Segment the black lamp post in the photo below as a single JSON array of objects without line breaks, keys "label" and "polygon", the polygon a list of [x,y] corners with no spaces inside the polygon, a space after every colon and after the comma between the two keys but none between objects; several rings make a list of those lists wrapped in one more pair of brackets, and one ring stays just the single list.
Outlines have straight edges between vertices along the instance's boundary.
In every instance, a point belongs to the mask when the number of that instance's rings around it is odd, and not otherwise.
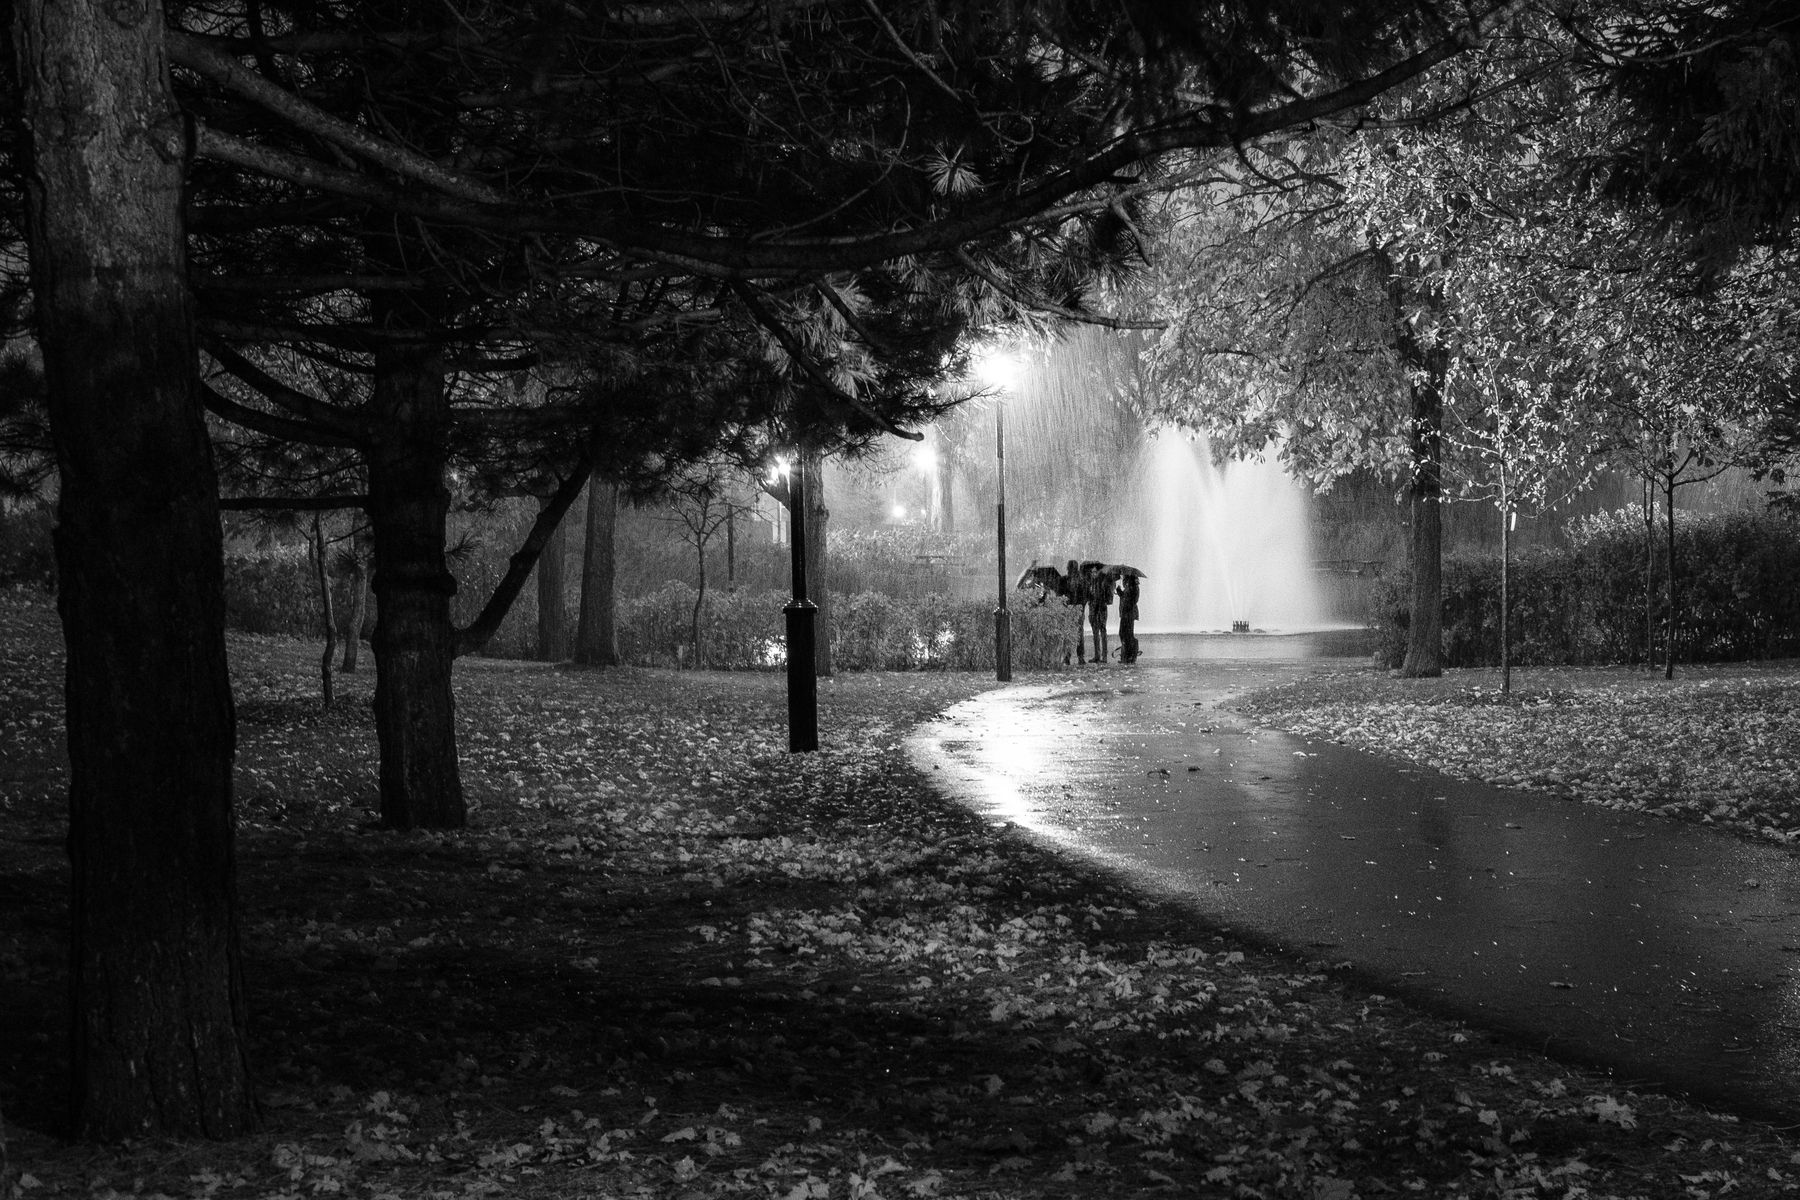
[{"label": "black lamp post", "polygon": [[804,466],[798,455],[789,473],[788,490],[790,517],[792,600],[785,607],[787,650],[787,681],[791,752],[814,751],[818,749],[818,716],[815,665],[815,623],[817,608],[808,597],[805,546]]},{"label": "black lamp post", "polygon": [[997,535],[997,607],[995,611],[996,680],[1009,682],[1012,677],[1010,619],[1008,604],[1008,575],[1006,559],[1006,538],[1004,407],[1004,392],[996,397],[995,414],[995,434],[997,473],[997,498],[996,513]]},{"label": "black lamp post", "polygon": [[1009,355],[1000,351],[990,351],[980,356],[976,365],[978,374],[995,393],[995,438],[996,462],[997,606],[995,612],[995,640],[996,680],[1009,682],[1012,677],[1012,646],[1008,600],[1009,584],[1006,557],[1005,446],[1005,426],[1004,417],[1006,392],[1018,369],[1017,362]]}]

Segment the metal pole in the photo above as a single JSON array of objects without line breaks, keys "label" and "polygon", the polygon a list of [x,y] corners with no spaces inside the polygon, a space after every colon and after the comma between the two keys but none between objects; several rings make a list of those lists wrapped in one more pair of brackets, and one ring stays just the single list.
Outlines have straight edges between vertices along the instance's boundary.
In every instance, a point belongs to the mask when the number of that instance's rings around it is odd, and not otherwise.
[{"label": "metal pole", "polygon": [[1006,561],[1005,451],[1004,430],[1004,394],[996,397],[995,418],[997,481],[997,590],[998,596],[995,620],[996,680],[1009,682],[1012,677],[1010,621],[1008,606],[1008,575]]},{"label": "metal pole", "polygon": [[787,641],[787,681],[791,752],[816,751],[818,747],[817,694],[815,670],[815,630],[816,606],[808,599],[805,554],[805,500],[803,455],[798,452],[789,479],[792,600],[784,609]]}]

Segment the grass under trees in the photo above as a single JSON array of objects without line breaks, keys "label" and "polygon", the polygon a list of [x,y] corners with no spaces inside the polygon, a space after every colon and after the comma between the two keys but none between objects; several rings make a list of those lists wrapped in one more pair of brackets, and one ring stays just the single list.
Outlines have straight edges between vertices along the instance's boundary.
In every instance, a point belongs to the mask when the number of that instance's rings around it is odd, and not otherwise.
[{"label": "grass under trees", "polygon": [[[263,1132],[228,1145],[148,1142],[105,1150],[59,1142],[64,902],[60,654],[51,608],[13,599],[0,609],[0,1110],[6,1116],[1,1196],[354,1197],[411,1200],[496,1196],[853,1198],[1186,1195],[1304,1198],[1775,1195],[1800,1188],[1800,1147],[1763,1125],[1619,1087],[1368,992],[1322,965],[1239,946],[1174,911],[1143,903],[936,799],[901,749],[912,724],[993,683],[976,674],[848,674],[822,685],[822,752],[786,754],[781,675],[616,670],[584,672],[480,661],[458,667],[459,721],[474,828],[451,836],[371,830],[375,763],[366,676],[347,679],[337,709],[318,711],[315,646],[285,639],[233,638],[240,738],[241,893]],[[1317,684],[1359,705],[1382,699],[1360,675]],[[1329,696],[1283,694],[1254,708],[1267,721],[1288,701],[1316,711]]]}]

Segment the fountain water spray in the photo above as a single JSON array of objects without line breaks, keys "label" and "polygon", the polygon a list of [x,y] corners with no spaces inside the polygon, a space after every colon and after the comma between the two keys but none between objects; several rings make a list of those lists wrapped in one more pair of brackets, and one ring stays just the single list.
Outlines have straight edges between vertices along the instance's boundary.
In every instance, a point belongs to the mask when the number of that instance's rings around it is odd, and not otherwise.
[{"label": "fountain water spray", "polygon": [[1144,569],[1143,627],[1150,632],[1296,632],[1321,628],[1330,623],[1314,572],[1310,544],[1308,503],[1304,490],[1273,460],[1213,463],[1204,438],[1190,439],[1168,429],[1151,438],[1139,453],[1112,524],[1112,542],[1121,560]]}]

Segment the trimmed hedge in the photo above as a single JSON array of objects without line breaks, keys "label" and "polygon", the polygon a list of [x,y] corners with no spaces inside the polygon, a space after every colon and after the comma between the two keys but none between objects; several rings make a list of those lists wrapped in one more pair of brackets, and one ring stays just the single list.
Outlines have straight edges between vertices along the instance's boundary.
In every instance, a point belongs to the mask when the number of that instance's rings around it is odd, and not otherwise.
[{"label": "trimmed hedge", "polygon": [[[1621,663],[1660,657],[1666,614],[1666,525],[1656,524],[1652,554],[1647,554],[1642,513],[1627,509],[1592,517],[1576,525],[1567,548],[1534,548],[1514,556],[1510,577],[1514,663],[1522,665]],[[1800,519],[1777,511],[1676,515],[1676,660],[1681,661],[1732,661],[1800,655]],[[1500,560],[1490,554],[1446,556],[1443,573],[1443,648],[1446,667],[1498,665]],[[1378,654],[1392,667],[1403,659],[1410,616],[1410,583],[1402,573],[1384,580],[1377,594]],[[1646,643],[1645,594],[1647,559],[1653,594],[1654,642]]]},{"label": "trimmed hedge", "polygon": [[[833,664],[839,670],[991,670],[994,666],[994,617],[991,603],[958,600],[935,594],[903,601],[874,591],[834,595]],[[316,585],[303,546],[267,552],[230,554],[225,561],[228,626],[243,632],[317,638],[320,633]],[[701,616],[702,667],[729,670],[775,669],[785,665],[785,592],[709,589]],[[695,588],[673,581],[647,596],[618,602],[620,657],[629,664],[649,666],[694,666],[690,642]],[[1058,665],[1075,625],[1076,610],[1056,605],[1012,609],[1013,666],[1022,670]]]},{"label": "trimmed hedge", "polygon": [[[833,596],[832,661],[836,670],[973,670],[994,668],[994,611],[988,604],[933,595],[902,601],[875,591]],[[778,668],[785,664],[785,607],[790,596],[781,591],[722,593],[709,590],[702,614],[700,667],[730,670]],[[652,666],[692,665],[691,627],[695,588],[675,581],[649,595],[619,605],[620,657],[629,664]],[[1063,640],[1073,635],[1074,610],[1060,607],[1012,609],[1013,663],[1019,670],[1048,667],[1061,662]]]}]

